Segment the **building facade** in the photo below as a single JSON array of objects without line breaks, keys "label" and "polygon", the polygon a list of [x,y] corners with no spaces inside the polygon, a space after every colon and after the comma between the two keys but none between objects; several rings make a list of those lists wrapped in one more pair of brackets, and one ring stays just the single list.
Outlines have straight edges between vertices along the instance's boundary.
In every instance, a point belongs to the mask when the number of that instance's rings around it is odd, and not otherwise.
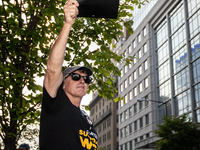
[{"label": "building facade", "polygon": [[[98,149],[103,150],[118,150],[119,145],[118,132],[119,127],[118,124],[118,103],[113,102],[115,101],[108,100],[105,98],[100,97],[98,94],[98,92],[94,93],[93,94],[93,99],[90,103],[89,106],[91,109],[90,114],[90,118],[93,122],[94,127],[97,132],[98,136]],[[117,94],[114,96],[117,97]]]},{"label": "building facade", "polygon": [[[137,16],[143,16],[134,27],[134,34],[129,37],[118,52],[118,54],[123,53],[127,56],[135,56],[136,58],[134,62],[128,66],[124,64],[118,64],[122,74],[118,81],[119,95],[125,98],[125,104],[122,100],[119,106],[119,149],[122,150],[145,149],[153,148],[157,140],[159,140],[154,133],[157,128],[156,124],[161,123],[163,116],[168,115],[180,116],[184,113],[186,113],[197,122],[200,122],[200,14],[200,0],[178,0],[174,1],[170,0],[158,0],[146,5],[147,10],[143,9],[140,11],[134,13],[137,22]],[[147,99],[150,101],[140,101],[139,103],[138,99]]]},{"label": "building facade", "polygon": [[[111,117],[117,117],[118,123],[110,121],[112,125],[116,124],[115,132],[117,129],[119,136],[114,137],[118,139],[112,145],[120,145],[116,148],[111,146],[110,150],[134,150],[139,149],[143,150],[148,149],[153,149],[155,142],[160,139],[156,136],[154,132],[157,128],[157,124],[162,123],[162,116],[169,115],[179,116],[186,112],[196,122],[200,122],[200,0],[151,0],[140,9],[135,8],[133,13],[134,19],[134,32],[131,36],[119,39],[116,44],[116,48],[112,50],[119,54],[124,53],[125,57],[131,56],[135,56],[134,61],[128,66],[124,64],[117,64],[121,72],[121,77],[118,77],[118,92],[119,96],[124,97],[124,101],[120,101],[117,105],[109,101],[106,103],[111,103],[111,109],[114,105],[117,108]],[[94,98],[90,105],[95,107],[103,98],[98,99]],[[98,109],[97,113],[91,117],[93,121],[98,120]],[[105,132],[104,134],[104,143],[109,142],[109,140],[105,139]],[[150,101],[138,101],[138,99],[145,99]],[[102,138],[100,139],[100,148],[102,143]],[[98,126],[101,122],[95,126],[99,131]],[[105,144],[102,146],[108,148]],[[100,132],[100,138],[102,136]]]}]

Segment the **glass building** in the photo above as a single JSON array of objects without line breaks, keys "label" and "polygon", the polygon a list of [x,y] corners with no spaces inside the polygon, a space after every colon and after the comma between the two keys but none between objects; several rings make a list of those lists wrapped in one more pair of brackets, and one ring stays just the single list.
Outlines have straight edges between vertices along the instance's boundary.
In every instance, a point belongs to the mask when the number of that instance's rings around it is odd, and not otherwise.
[{"label": "glass building", "polygon": [[[155,142],[159,140],[156,136],[154,132],[157,128],[156,124],[161,123],[164,115],[169,115],[179,116],[186,112],[196,122],[200,122],[200,0],[178,0],[174,1],[164,0],[152,0],[140,9],[135,8],[133,13],[134,25],[134,33],[124,41],[120,48],[116,50],[116,54],[124,53],[126,57],[131,56],[135,56],[136,58],[128,67],[124,64],[118,64],[118,66],[121,71],[121,77],[118,77],[118,87],[119,95],[125,99],[118,104],[119,128],[119,150],[151,149],[155,146]],[[147,99],[150,101],[138,101],[138,99]]]}]

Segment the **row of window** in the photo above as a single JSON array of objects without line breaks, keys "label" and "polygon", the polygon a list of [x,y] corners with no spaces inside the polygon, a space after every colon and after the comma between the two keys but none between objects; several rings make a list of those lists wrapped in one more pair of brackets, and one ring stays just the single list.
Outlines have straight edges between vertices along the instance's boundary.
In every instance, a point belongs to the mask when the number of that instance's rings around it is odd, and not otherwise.
[{"label": "row of window", "polygon": [[[149,78],[148,77],[146,78],[141,82],[138,84],[140,85],[138,85],[128,92],[124,97],[124,101],[121,101],[121,105],[119,106],[123,107],[125,103],[126,105],[128,102],[129,101],[130,101],[140,93],[144,91],[144,89],[148,88],[149,86]],[[121,88],[122,90],[122,87]]]},{"label": "row of window", "polygon": [[[101,110],[101,107],[104,107],[106,101],[107,103],[108,99],[104,99],[97,104],[96,105],[94,108],[94,109],[91,110],[91,117],[93,115],[96,110],[97,113],[99,107],[99,110]],[[109,106],[107,105],[106,109],[107,107],[107,111]],[[111,103],[109,104],[110,106],[111,108]],[[98,105],[99,105],[100,106],[98,106]]]},{"label": "row of window", "polygon": [[[133,114],[133,111],[135,115],[138,111],[138,106],[140,111],[142,109],[144,108],[142,107],[145,107],[149,105],[149,102],[147,101],[143,101],[145,102],[141,101],[134,104],[134,105],[130,107],[120,114],[120,119],[119,117],[120,122],[122,122],[130,118]],[[144,97],[144,99],[148,99],[148,95]],[[121,103],[124,103],[122,100]]]},{"label": "row of window", "polygon": [[99,149],[111,150],[111,144],[108,144],[106,149],[106,146],[102,147],[99,147]]},{"label": "row of window", "polygon": [[103,137],[104,138],[98,137],[98,145],[101,145],[102,144],[102,140],[103,138],[103,143],[111,139],[111,131],[107,132],[107,134],[104,134]]},{"label": "row of window", "polygon": [[[133,142],[132,141],[128,141],[130,142],[126,142],[125,144],[120,145],[120,150],[133,150],[134,146],[133,148]],[[139,141],[141,141],[145,139],[146,138],[147,140],[150,136],[150,135],[148,132],[146,135],[140,136],[140,137],[135,139],[134,142],[137,143]]]},{"label": "row of window", "polygon": [[[141,41],[143,37],[144,38],[146,36],[147,32],[146,26],[142,31],[143,32],[139,33],[137,37],[135,37],[137,38],[133,40],[133,41],[124,52],[125,57],[126,57],[130,56],[128,55],[131,54],[131,53]],[[146,44],[143,50],[144,54],[145,52],[146,54],[147,50]],[[116,53],[117,55],[119,52],[119,50],[117,50]],[[119,67],[119,64],[118,65]]]},{"label": "row of window", "polygon": [[[98,134],[101,133],[102,129],[103,128],[103,130],[104,130],[109,127],[111,126],[111,118],[108,118],[107,120],[102,123],[104,124],[100,124],[98,127],[98,131],[97,129]],[[103,126],[103,127],[102,127],[102,126]]]},{"label": "row of window", "polygon": [[146,115],[142,117],[130,124],[120,130],[120,137],[121,139],[128,136],[128,135],[132,134],[133,130],[133,124],[134,126],[134,132],[135,132],[139,129],[145,127],[143,126],[149,125],[149,114],[146,114]]},{"label": "row of window", "polygon": [[[144,61],[143,65],[139,66],[138,69],[135,70],[128,78],[124,80],[125,81],[121,83],[120,86],[120,92],[123,92],[127,87],[128,89],[128,85],[129,87],[133,82],[134,81],[140,76],[144,73],[143,72],[147,70],[148,69],[148,65],[147,61],[148,60]],[[145,82],[145,86],[148,86],[148,84],[149,83]]]},{"label": "row of window", "polygon": [[[146,42],[143,46],[143,52],[142,54],[142,49],[138,50],[138,52],[134,55],[135,59],[134,57],[132,64],[131,62],[127,67],[127,65],[123,66],[125,67],[121,69],[121,77],[123,77],[128,71],[128,70],[132,68],[135,63],[136,65],[136,63],[147,51],[147,45]],[[147,62],[143,64],[146,64],[144,66],[144,70],[146,70],[148,66],[147,67]],[[129,56],[128,53],[124,56],[127,57]],[[119,67],[119,64],[118,65]]]},{"label": "row of window", "polygon": [[[198,110],[197,104],[199,100],[198,92],[195,91],[197,86],[190,86],[193,85],[197,85],[200,81],[200,23],[200,11],[199,7],[200,5],[200,1],[196,0],[187,0],[188,5],[184,5],[182,0],[179,3],[159,25],[159,26],[155,28],[156,44],[157,62],[157,66],[159,97],[159,101],[164,101],[174,96],[175,102],[174,107],[176,116],[182,115],[184,113],[189,113],[191,116],[192,107],[191,103],[193,103],[190,95],[194,93],[189,89],[194,88],[195,94],[194,105],[195,103],[195,109]],[[199,116],[198,111],[195,111],[197,115],[192,117],[198,118]],[[188,19],[184,12],[188,12]],[[190,64],[192,69],[190,71]],[[189,80],[191,76],[192,80]],[[160,106],[160,111],[162,111]],[[198,123],[200,121],[197,119]],[[188,61],[191,59],[191,62]],[[159,117],[162,118],[162,115]],[[191,56],[190,58],[187,56]]]}]

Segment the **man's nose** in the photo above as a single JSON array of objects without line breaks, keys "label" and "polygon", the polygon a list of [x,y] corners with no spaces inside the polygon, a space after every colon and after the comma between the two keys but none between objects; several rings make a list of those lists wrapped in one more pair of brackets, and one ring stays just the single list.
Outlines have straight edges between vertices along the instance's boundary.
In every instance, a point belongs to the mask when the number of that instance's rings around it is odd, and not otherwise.
[{"label": "man's nose", "polygon": [[81,75],[80,81],[81,83],[85,83],[85,81],[83,77]]}]

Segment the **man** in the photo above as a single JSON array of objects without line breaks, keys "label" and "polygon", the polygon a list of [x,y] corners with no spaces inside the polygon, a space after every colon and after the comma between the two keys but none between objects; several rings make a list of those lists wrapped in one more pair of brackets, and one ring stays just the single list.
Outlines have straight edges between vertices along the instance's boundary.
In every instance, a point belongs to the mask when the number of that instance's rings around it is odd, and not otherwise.
[{"label": "man", "polygon": [[47,63],[47,68],[44,80],[43,94],[41,115],[40,126],[40,140],[39,138],[40,146],[40,150],[97,150],[97,136],[96,132],[93,127],[92,122],[86,114],[80,110],[80,103],[82,98],[87,92],[89,84],[91,80],[92,71],[88,68],[83,66],[75,66],[67,68],[62,73],[62,63],[63,63],[67,40],[70,30],[78,14],[78,9],[79,3],[75,0],[69,0],[63,7],[64,11],[65,21],[61,32],[58,38],[51,49],[49,57]]},{"label": "man", "polygon": [[24,143],[25,144],[22,144],[20,145],[18,150],[30,150],[30,149],[29,145]]}]

